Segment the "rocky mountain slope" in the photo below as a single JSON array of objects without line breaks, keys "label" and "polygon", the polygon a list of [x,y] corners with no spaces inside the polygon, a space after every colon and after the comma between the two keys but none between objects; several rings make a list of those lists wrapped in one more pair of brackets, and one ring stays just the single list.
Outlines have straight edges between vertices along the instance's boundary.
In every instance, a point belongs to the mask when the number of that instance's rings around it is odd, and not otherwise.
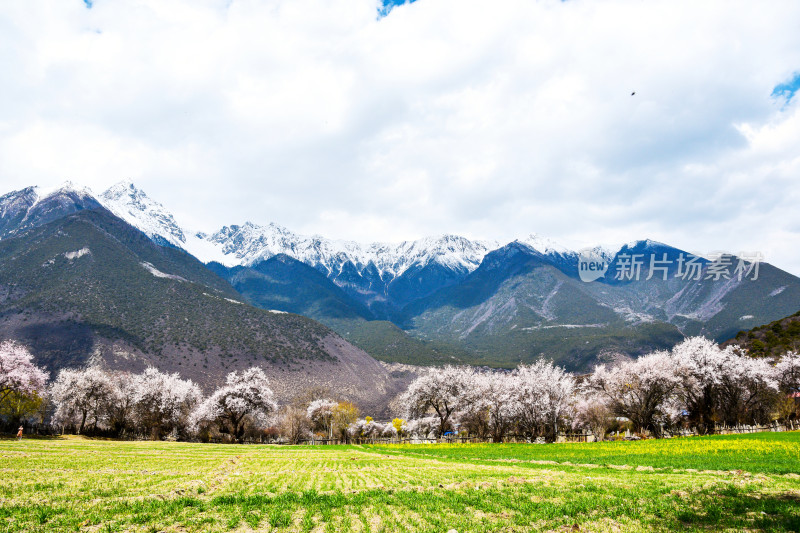
[{"label": "rocky mountain slope", "polygon": [[[676,278],[671,270],[665,281],[660,275],[647,280],[649,268],[642,269],[640,280],[623,281],[612,279],[585,283],[575,276],[577,269],[516,242],[487,255],[480,267],[458,284],[444,289],[405,308],[404,325],[411,334],[419,338],[443,340],[465,348],[477,356],[477,360],[507,366],[544,354],[554,358],[571,369],[579,370],[591,366],[596,358],[616,351],[631,354],[672,346],[686,335],[702,334],[720,340],[728,339],[740,328],[777,313],[784,315],[795,309],[800,298],[800,286],[796,277],[766,264],[760,264],[759,278],[705,280],[714,263],[704,260],[698,280]],[[650,241],[628,245],[615,257],[647,251],[661,257],[675,253],[675,249]]]}]

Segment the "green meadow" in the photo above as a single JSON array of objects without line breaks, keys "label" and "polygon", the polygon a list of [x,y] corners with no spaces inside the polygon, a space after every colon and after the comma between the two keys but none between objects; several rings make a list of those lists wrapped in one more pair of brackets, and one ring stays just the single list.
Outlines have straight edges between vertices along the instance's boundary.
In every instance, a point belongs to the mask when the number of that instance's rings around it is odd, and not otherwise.
[{"label": "green meadow", "polygon": [[374,531],[593,531],[800,531],[800,432],[590,444],[337,446],[323,447],[255,446],[157,442],[125,442],[76,438],[0,440],[0,531],[156,532],[161,531]]}]

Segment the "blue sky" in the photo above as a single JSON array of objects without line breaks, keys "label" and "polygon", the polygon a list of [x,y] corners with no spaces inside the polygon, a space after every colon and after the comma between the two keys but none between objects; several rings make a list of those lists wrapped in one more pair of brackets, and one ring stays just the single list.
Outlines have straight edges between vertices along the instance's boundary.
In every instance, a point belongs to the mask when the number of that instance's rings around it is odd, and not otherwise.
[{"label": "blue sky", "polygon": [[797,72],[786,82],[776,85],[772,92],[772,96],[778,98],[783,99],[787,105],[793,98],[800,87],[800,72]]},{"label": "blue sky", "polygon": [[800,274],[800,185],[800,98],[795,97],[800,69],[800,3],[789,0],[755,4],[744,0],[675,1],[658,3],[623,0],[561,2],[557,0],[433,0],[404,5],[379,19],[380,0],[94,0],[90,9],[81,1],[0,2],[0,98],[15,105],[0,109],[0,181],[6,191],[32,185],[53,186],[67,179],[100,190],[129,177],[192,228],[208,231],[243,221],[280,223],[299,233],[365,241],[396,241],[443,233],[504,241],[537,232],[571,247],[652,238],[692,251],[762,251],[769,261]]},{"label": "blue sky", "polygon": [[[389,14],[394,7],[402,5],[406,3],[413,3],[418,0],[381,0],[381,5],[378,9],[379,16],[383,17]],[[94,0],[82,0],[87,8],[91,8],[93,4]]]},{"label": "blue sky", "polygon": [[388,15],[394,7],[402,5],[406,3],[413,3],[417,0],[382,0],[382,7],[379,7],[379,15],[384,16]]}]

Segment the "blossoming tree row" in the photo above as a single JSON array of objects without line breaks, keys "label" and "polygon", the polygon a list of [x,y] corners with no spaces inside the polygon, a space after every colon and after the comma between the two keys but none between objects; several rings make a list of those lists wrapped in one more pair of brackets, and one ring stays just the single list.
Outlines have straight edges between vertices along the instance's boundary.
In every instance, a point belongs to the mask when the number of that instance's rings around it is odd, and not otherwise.
[{"label": "blossoming tree row", "polygon": [[52,406],[51,425],[81,433],[102,431],[117,435],[138,435],[158,439],[170,434],[180,438],[208,438],[212,433],[240,443],[245,436],[271,428],[273,436],[281,435],[290,442],[298,442],[316,435],[322,439],[359,440],[413,436],[422,438],[441,437],[451,432],[499,441],[511,434],[529,439],[555,440],[561,430],[589,431],[600,439],[615,421],[627,418],[635,431],[658,436],[677,427],[692,427],[701,433],[712,433],[720,425],[763,423],[793,415],[794,405],[787,395],[800,387],[800,356],[792,351],[776,359],[755,359],[733,347],[723,349],[703,337],[693,337],[667,351],[659,351],[634,359],[622,358],[614,365],[598,365],[591,374],[576,376],[544,359],[507,371],[484,371],[469,367],[449,366],[425,370],[398,400],[404,411],[385,424],[368,417],[360,418],[357,406],[321,395],[278,408],[265,373],[258,367],[228,374],[225,384],[206,397],[195,383],[150,367],[141,373],[112,372],[96,368],[61,370],[49,387],[47,372],[33,364],[30,352],[14,342],[0,342],[0,405],[5,416],[20,418],[47,398]]},{"label": "blossoming tree row", "polygon": [[599,365],[589,375],[575,376],[545,360],[519,367],[513,372],[482,372],[466,367],[448,367],[434,370],[413,382],[403,398],[410,417],[434,414],[438,422],[435,431],[439,436],[456,429],[469,434],[490,437],[497,442],[510,433],[533,439],[554,440],[561,427],[589,431],[601,439],[609,426],[620,418],[628,419],[636,432],[648,432],[658,438],[665,430],[689,426],[701,433],[713,433],[718,425],[761,424],[791,416],[796,406],[786,394],[798,391],[800,384],[800,355],[790,352],[777,359],[755,359],[735,347],[722,348],[701,336],[686,340],[669,351],[659,351],[634,359],[623,359],[612,365]]}]

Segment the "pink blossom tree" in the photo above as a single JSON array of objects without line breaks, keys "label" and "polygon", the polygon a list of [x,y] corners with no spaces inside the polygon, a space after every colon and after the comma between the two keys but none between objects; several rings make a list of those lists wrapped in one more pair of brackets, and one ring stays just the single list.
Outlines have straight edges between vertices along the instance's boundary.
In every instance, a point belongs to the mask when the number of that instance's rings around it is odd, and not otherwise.
[{"label": "pink blossom tree", "polygon": [[11,341],[0,342],[0,404],[12,393],[24,395],[42,394],[45,390],[48,374],[45,370],[33,364],[32,360],[33,356],[25,347],[18,343]]}]

